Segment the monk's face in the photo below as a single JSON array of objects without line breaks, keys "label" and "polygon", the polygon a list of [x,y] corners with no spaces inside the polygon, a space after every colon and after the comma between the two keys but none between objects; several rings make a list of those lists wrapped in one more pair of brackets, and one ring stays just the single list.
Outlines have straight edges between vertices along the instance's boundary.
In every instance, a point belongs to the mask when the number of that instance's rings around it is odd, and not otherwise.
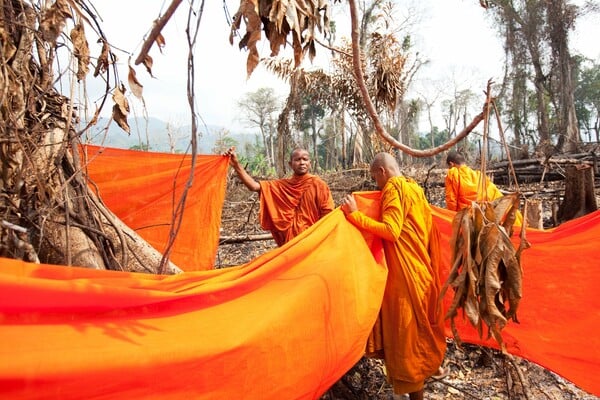
[{"label": "monk's face", "polygon": [[295,175],[303,175],[309,172],[310,168],[310,158],[308,152],[305,150],[296,150],[292,153],[289,165]]},{"label": "monk's face", "polygon": [[388,176],[385,169],[381,166],[372,166],[370,170],[371,175],[372,179],[376,182],[377,186],[381,191],[387,182],[388,178]]}]

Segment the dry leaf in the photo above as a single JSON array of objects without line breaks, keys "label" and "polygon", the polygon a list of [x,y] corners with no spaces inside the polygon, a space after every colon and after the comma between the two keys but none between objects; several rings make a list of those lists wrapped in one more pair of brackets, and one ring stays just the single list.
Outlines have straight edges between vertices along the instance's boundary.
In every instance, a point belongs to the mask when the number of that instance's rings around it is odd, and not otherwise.
[{"label": "dry leaf", "polygon": [[5,60],[10,60],[16,52],[17,48],[14,46],[13,41],[8,38],[8,34],[4,28],[0,26],[0,42],[2,45],[1,49],[3,58]]},{"label": "dry leaf", "polygon": [[144,58],[143,63],[146,68],[147,72],[153,77],[152,71],[153,61],[152,57],[150,55],[146,55]]},{"label": "dry leaf", "polygon": [[[166,43],[162,33],[159,32],[155,40],[155,42],[158,47],[160,52],[162,53],[163,48],[164,48]],[[158,20],[154,22],[156,23]]]},{"label": "dry leaf", "polygon": [[457,212],[452,223],[452,236],[450,242],[452,250],[451,270],[441,292],[441,299],[450,286],[454,289],[454,296],[445,318],[450,320],[451,328],[457,344],[461,343],[454,320],[458,313],[458,309],[462,308],[466,317],[478,331],[480,338],[483,334],[483,322],[488,328],[488,336],[493,336],[504,352],[505,346],[500,332],[510,319],[518,323],[517,311],[522,295],[522,270],[520,264],[520,252],[529,245],[523,246],[524,236],[522,228],[521,244],[517,252],[507,232],[512,231],[512,225],[518,207],[520,195],[516,194],[508,195],[494,202],[475,202],[469,207]]},{"label": "dry leaf", "polygon": [[117,104],[116,103],[113,107],[113,111],[112,116],[113,120],[126,132],[130,135],[130,128],[128,124],[126,115],[124,115],[121,111],[121,107]]},{"label": "dry leaf", "polygon": [[74,54],[78,61],[78,69],[76,74],[78,81],[84,80],[89,70],[90,53],[87,40],[86,40],[84,28],[83,24],[78,23],[73,29],[70,34],[71,38],[74,48]]},{"label": "dry leaf", "polygon": [[134,69],[130,66],[129,65],[128,81],[130,88],[131,91],[138,99],[143,100],[142,91],[143,93],[143,87],[139,82],[136,77],[136,73]]},{"label": "dry leaf", "polygon": [[121,83],[121,87],[116,87],[112,97],[115,104],[119,109],[121,114],[127,117],[130,110],[127,98],[124,96],[126,89]]},{"label": "dry leaf", "polygon": [[107,71],[109,64],[109,47],[107,43],[103,40],[99,38],[99,41],[102,41],[102,50],[97,62],[96,67],[94,73],[94,77],[98,76],[101,73],[103,73]]},{"label": "dry leaf", "polygon": [[66,24],[66,18],[72,18],[72,15],[66,0],[58,0],[50,6],[50,7],[43,11],[41,20],[39,25],[39,29],[42,35],[43,39],[49,42],[54,43],[63,30]]}]

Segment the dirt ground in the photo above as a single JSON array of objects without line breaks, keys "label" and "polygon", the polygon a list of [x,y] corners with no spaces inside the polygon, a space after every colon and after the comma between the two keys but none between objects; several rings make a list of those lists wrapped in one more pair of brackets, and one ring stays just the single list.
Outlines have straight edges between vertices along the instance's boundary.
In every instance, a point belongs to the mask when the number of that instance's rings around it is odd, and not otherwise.
[{"label": "dirt ground", "polygon": [[[590,400],[599,398],[586,392],[554,373],[524,359],[508,357],[493,349],[467,344],[458,347],[452,339],[447,339],[448,345],[444,365],[447,375],[438,379],[432,378],[426,383],[425,398],[430,400],[453,399],[501,400],[506,399],[522,400],[547,399],[552,400],[567,399]],[[258,206],[258,196],[246,189],[237,178],[230,176],[222,219],[221,237],[230,237],[230,243],[221,243],[218,250],[217,267],[222,268],[242,264],[275,247],[275,243],[257,224]],[[392,389],[385,379],[385,369],[381,361],[363,358],[324,395],[321,400],[378,400],[391,399]],[[368,168],[321,174],[321,176],[330,185],[336,206],[347,192],[376,189],[368,174]],[[445,170],[420,167],[404,168],[404,174],[415,179],[424,187],[430,203],[444,207],[444,193],[443,182]],[[544,227],[552,226],[552,197],[543,202]],[[535,184],[521,187],[521,192],[540,192]],[[562,182],[550,183],[544,186],[553,185],[559,188]],[[600,197],[597,192],[597,200],[600,205]]]}]

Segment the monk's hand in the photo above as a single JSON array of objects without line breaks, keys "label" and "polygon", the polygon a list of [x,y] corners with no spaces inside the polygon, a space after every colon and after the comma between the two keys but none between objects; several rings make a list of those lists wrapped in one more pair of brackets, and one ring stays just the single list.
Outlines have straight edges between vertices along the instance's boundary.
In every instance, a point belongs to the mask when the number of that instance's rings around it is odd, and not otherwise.
[{"label": "monk's hand", "polygon": [[230,161],[229,162],[231,166],[235,166],[238,162],[237,156],[235,152],[235,147],[230,147],[227,151],[223,153],[223,156],[225,156],[229,157]]},{"label": "monk's hand", "polygon": [[348,194],[343,198],[342,203],[342,210],[343,210],[345,214],[349,214],[353,212],[358,210],[357,204],[352,194]]}]

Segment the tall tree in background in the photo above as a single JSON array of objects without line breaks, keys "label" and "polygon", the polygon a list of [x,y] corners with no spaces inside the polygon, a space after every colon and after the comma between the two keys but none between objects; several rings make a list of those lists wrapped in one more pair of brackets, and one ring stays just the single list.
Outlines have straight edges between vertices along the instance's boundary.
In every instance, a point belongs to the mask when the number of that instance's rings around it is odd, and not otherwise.
[{"label": "tall tree in background", "polygon": [[[576,74],[577,76],[575,94],[576,92],[576,110],[581,129],[585,130],[589,141],[594,140],[600,143],[600,64],[584,60],[579,58],[577,63]],[[592,133],[594,134],[593,140]]]},{"label": "tall tree in background", "polygon": [[309,96],[304,96],[303,99],[302,112],[302,116],[299,122],[300,128],[310,139],[304,141],[311,144],[308,146],[304,146],[311,149],[313,153],[311,163],[312,168],[318,173],[320,166],[318,149],[319,137],[318,133],[321,129],[322,121],[325,114],[325,110],[323,106],[317,102],[316,102]]},{"label": "tall tree in background", "polygon": [[[537,127],[539,138],[537,149],[547,154],[557,151],[575,151],[580,140],[575,110],[574,88],[571,56],[569,48],[569,32],[573,29],[579,8],[565,0],[548,1],[506,0],[491,0],[479,2],[493,13],[499,28],[505,39],[505,48],[509,72],[506,77],[513,80],[511,97],[513,101],[508,111],[515,135],[522,135],[526,124],[528,107],[523,104],[528,97],[525,77],[529,69],[535,92],[537,119]],[[523,138],[519,136],[514,143],[519,147]],[[556,133],[557,145],[555,149],[552,133]],[[553,114],[550,113],[550,105],[554,106]],[[551,116],[555,117],[551,125]]]},{"label": "tall tree in background", "polygon": [[554,96],[558,104],[557,116],[558,140],[557,147],[563,151],[570,152],[576,152],[580,141],[578,123],[575,109],[574,88],[572,69],[573,62],[569,48],[569,31],[573,29],[578,8],[564,0],[545,1],[546,10],[552,59],[552,67],[553,75],[557,83],[557,92]]},{"label": "tall tree in background", "polygon": [[257,127],[261,135],[265,151],[265,156],[268,161],[270,167],[274,167],[275,163],[275,140],[274,136],[276,129],[275,127],[276,115],[280,108],[279,101],[273,88],[262,87],[254,92],[248,93],[238,102],[238,106],[243,115],[243,119],[247,122],[249,127]]},{"label": "tall tree in background", "polygon": [[[550,127],[548,109],[548,84],[547,79],[548,73],[545,69],[544,57],[547,50],[543,45],[547,40],[543,1],[515,1],[499,0],[485,2],[494,15],[499,29],[504,36],[508,68],[518,68],[514,71],[515,77],[523,78],[523,66],[527,66],[528,72],[527,77],[532,80],[535,90],[537,117],[537,129],[539,140],[537,145],[547,152],[551,151]],[[525,109],[516,106],[511,109],[511,122],[515,125],[520,125],[522,121],[526,119],[523,113]],[[512,87],[512,97],[519,99],[526,97],[526,90],[522,81],[514,81],[518,85]]]}]

